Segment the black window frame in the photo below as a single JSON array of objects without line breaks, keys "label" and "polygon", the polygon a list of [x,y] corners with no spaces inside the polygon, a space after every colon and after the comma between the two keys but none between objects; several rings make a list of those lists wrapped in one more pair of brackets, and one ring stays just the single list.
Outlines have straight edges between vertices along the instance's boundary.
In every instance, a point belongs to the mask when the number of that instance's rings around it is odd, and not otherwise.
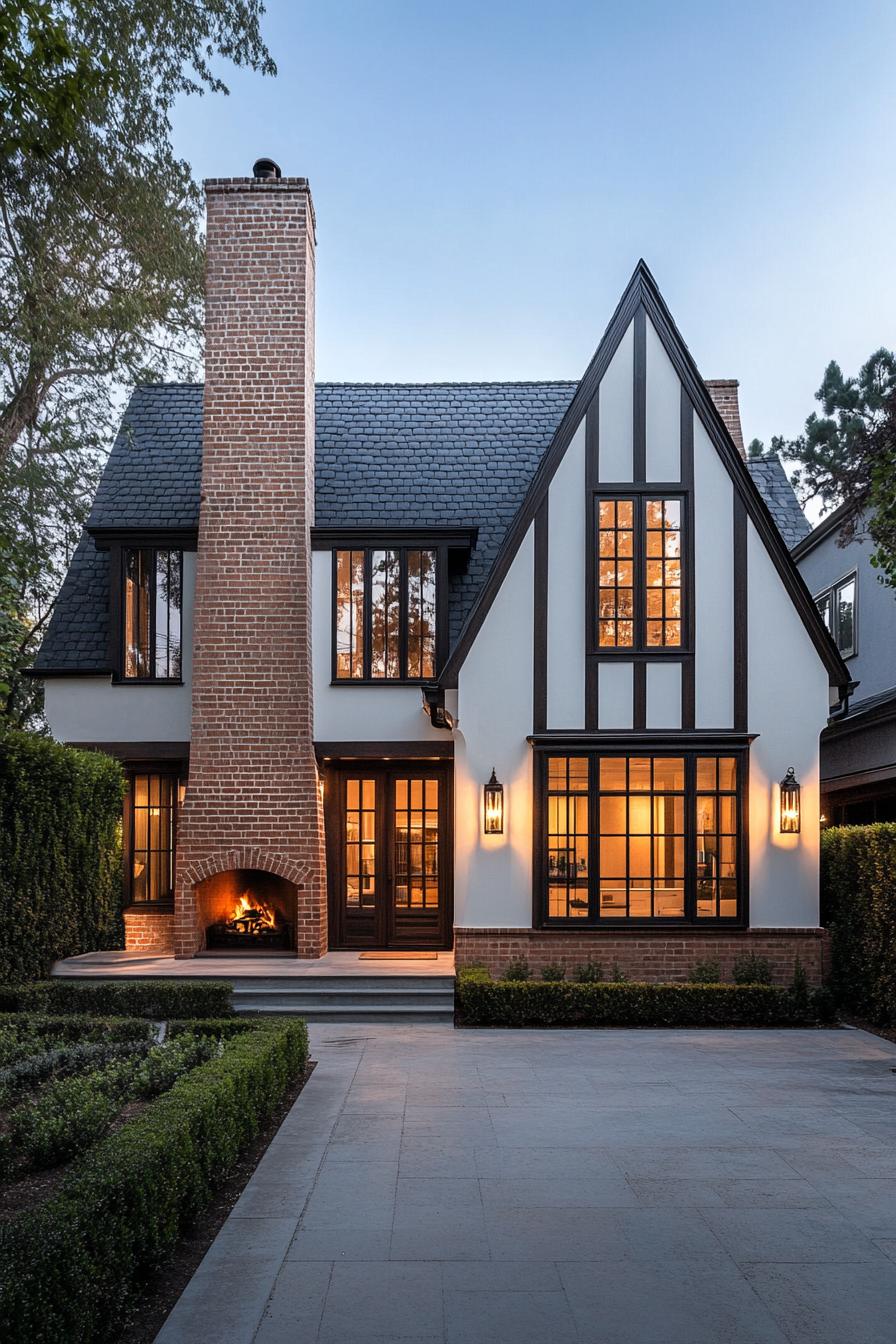
[{"label": "black window frame", "polygon": [[[187,549],[179,539],[171,543],[166,539],[151,539],[136,538],[116,545],[112,549],[114,571],[117,576],[114,590],[111,637],[113,646],[113,681],[117,684],[132,686],[183,686],[184,630],[184,557]],[[178,553],[180,568],[180,666],[176,675],[162,677],[155,675],[140,676],[127,674],[126,628],[127,584],[127,558],[129,553],[135,551],[151,552],[153,559],[151,568],[152,582],[149,615],[150,619],[149,642],[151,657],[155,658],[157,557],[159,552]]]},{"label": "black window frame", "polygon": [[[332,547],[331,568],[331,686],[420,686],[436,680],[447,655],[448,622],[447,617],[447,588],[448,546],[443,543],[402,539],[393,541],[386,537],[374,543],[366,540],[355,545],[348,540]],[[396,551],[399,558],[399,677],[371,676],[372,642],[372,554],[382,551]],[[408,653],[408,552],[430,551],[435,557],[435,635],[434,668],[431,676],[408,677],[407,673]],[[359,677],[338,675],[337,639],[338,555],[346,552],[363,553],[364,590],[363,597],[364,638],[363,659],[363,675]]]},{"label": "black window frame", "polygon": [[[123,903],[126,910],[170,912],[173,908],[176,879],[178,821],[181,804],[180,792],[184,782],[182,768],[176,763],[154,761],[129,761],[126,766],[127,787],[123,809],[122,846],[123,870]],[[136,804],[135,781],[138,776],[158,777],[169,782],[172,790],[171,879],[171,894],[158,900],[137,900],[134,895],[135,824],[134,815]]]},{"label": "black window frame", "polygon": [[[586,605],[587,656],[628,660],[636,657],[681,659],[694,652],[694,560],[692,552],[691,491],[681,483],[659,482],[648,484],[597,484],[589,490],[588,551],[586,573]],[[677,645],[652,645],[647,643],[646,587],[646,500],[676,500],[681,506],[680,550],[681,582],[681,643]],[[599,505],[602,500],[629,500],[633,500],[633,641],[631,645],[604,646],[599,643]]]},{"label": "black window frame", "polygon": [[[858,570],[854,569],[826,588],[818,592],[813,599],[824,622],[821,607],[826,600],[829,604],[830,616],[830,626],[825,623],[834,642],[843,659],[854,658],[858,653]],[[854,585],[852,642],[847,650],[842,647],[840,641],[838,595],[841,590],[850,583]]]},{"label": "black window frame", "polygon": [[[739,742],[654,744],[647,740],[636,744],[580,743],[568,740],[554,744],[536,744],[533,753],[533,926],[542,929],[601,929],[611,933],[623,929],[689,928],[694,930],[749,927],[749,745]],[[601,757],[630,758],[684,757],[685,767],[685,834],[684,917],[601,916],[599,885],[599,761]],[[589,773],[588,798],[589,863],[588,868],[588,917],[552,916],[548,913],[548,762],[551,757],[587,756]],[[735,916],[697,917],[697,874],[696,763],[698,757],[727,757],[736,760],[736,813],[737,817],[736,874],[739,913]]]}]

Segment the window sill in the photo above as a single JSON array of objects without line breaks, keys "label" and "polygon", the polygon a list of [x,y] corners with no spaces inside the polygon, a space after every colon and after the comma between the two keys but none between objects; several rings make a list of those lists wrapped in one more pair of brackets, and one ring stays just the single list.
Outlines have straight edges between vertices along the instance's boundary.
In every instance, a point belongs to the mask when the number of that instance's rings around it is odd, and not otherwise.
[{"label": "window sill", "polygon": [[171,901],[143,902],[133,902],[123,907],[123,914],[153,914],[166,915],[174,913],[174,904],[172,899]]},{"label": "window sill", "polygon": [[686,646],[658,646],[644,647],[607,646],[603,647],[592,647],[587,656],[597,658],[617,658],[626,660],[641,659],[679,659],[693,657],[693,649]]},{"label": "window sill", "polygon": [[390,687],[419,688],[425,685],[431,684],[437,679],[434,677],[407,679],[391,678],[365,679],[335,678],[330,681],[330,686],[334,688],[367,687],[386,688]]},{"label": "window sill", "polygon": [[665,933],[671,930],[680,930],[712,932],[722,929],[734,931],[749,929],[749,925],[743,918],[729,919],[718,918],[693,921],[678,918],[654,919],[619,919],[598,920],[575,919],[543,921],[535,927],[540,931],[569,932],[579,930],[593,932],[611,933],[625,931],[636,931],[640,934],[651,929]]},{"label": "window sill", "polygon": [[181,687],[185,684],[182,678],[128,678],[112,675],[112,686],[131,687]]}]

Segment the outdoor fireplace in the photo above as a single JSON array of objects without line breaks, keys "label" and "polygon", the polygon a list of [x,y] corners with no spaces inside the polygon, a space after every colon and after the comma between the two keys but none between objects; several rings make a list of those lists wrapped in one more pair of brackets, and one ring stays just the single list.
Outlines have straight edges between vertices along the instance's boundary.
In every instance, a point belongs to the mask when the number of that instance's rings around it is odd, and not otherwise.
[{"label": "outdoor fireplace", "polygon": [[196,892],[200,924],[204,934],[205,950],[232,953],[290,953],[295,951],[296,889],[288,881],[259,870],[239,869],[223,872],[197,885]]}]

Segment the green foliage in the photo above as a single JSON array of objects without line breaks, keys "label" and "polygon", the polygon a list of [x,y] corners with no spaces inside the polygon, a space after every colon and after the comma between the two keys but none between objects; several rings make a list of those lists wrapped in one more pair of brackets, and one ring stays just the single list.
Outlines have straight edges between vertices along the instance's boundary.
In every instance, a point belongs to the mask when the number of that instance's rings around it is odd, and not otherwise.
[{"label": "green foliage", "polygon": [[260,34],[261,0],[0,0],[0,577],[0,711],[19,724],[38,722],[40,685],[19,674],[35,651],[94,491],[97,475],[119,417],[123,392],[139,381],[196,377],[200,355],[203,287],[202,198],[189,166],[173,152],[170,119],[173,105],[185,95],[228,91],[220,76],[224,61],[270,75],[276,72]]},{"label": "green foliage", "polygon": [[0,728],[0,929],[0,980],[16,981],[44,975],[57,958],[121,945],[121,817],[124,786],[120,764],[102,753],[79,751],[30,734]]},{"label": "green foliage", "polygon": [[573,980],[579,983],[597,983],[604,980],[602,964],[592,961],[588,961],[579,966],[573,976]]},{"label": "green foliage", "polygon": [[519,981],[523,982],[528,981],[531,977],[531,969],[527,960],[523,959],[510,961],[505,969],[504,979],[512,981]]},{"label": "green foliage", "polygon": [[128,1094],[134,1066],[128,1061],[122,1059],[88,1075],[62,1079],[45,1087],[36,1099],[17,1108],[9,1117],[8,1138],[11,1142],[11,1151],[24,1166],[36,1169],[52,1167],[89,1148],[111,1126]]},{"label": "green foliage", "polygon": [[822,403],[823,415],[811,414],[806,421],[803,434],[791,442],[773,439],[772,446],[800,464],[792,479],[803,500],[817,499],[828,508],[846,505],[839,537],[844,544],[860,532],[866,532],[874,547],[871,559],[885,584],[896,587],[896,353],[880,348],[866,361],[856,377],[846,378],[835,360],[828,365],[815,399]]},{"label": "green foliage", "polygon": [[226,1017],[232,1013],[231,1001],[232,985],[224,981],[198,979],[168,980],[113,980],[54,979],[18,986],[0,986],[0,1011],[49,1013],[140,1016],[160,1020],[171,1017],[180,1018]]},{"label": "green foliage", "polygon": [[896,830],[896,824],[882,823],[859,827],[829,827],[821,834],[821,896],[822,922],[830,929],[832,970],[830,987],[838,1003],[848,1010],[883,1024],[896,1022]]},{"label": "green foliage", "polygon": [[12,1058],[21,1058],[39,1043],[43,1048],[75,1042],[123,1042],[133,1040],[150,1040],[156,1035],[153,1021],[124,1016],[92,1017],[81,1015],[59,1015],[29,1012],[27,1016],[10,1010],[10,1001],[21,993],[21,988],[0,990],[3,1002],[0,1012],[0,1037],[17,1042],[17,1050]]},{"label": "green foliage", "polygon": [[799,1026],[816,1020],[820,1014],[813,997],[807,1005],[796,1003],[789,990],[773,986],[753,985],[618,983],[586,984],[569,982],[561,983],[482,982],[461,978],[457,982],[456,996],[459,1019],[464,1025],[519,1027],[664,1027]]},{"label": "green foliage", "polygon": [[214,1056],[218,1050],[218,1042],[208,1035],[192,1037],[188,1034],[181,1034],[176,1038],[161,1045],[152,1047],[138,1063],[129,1086],[128,1095],[146,1100],[159,1095],[168,1090],[180,1076]]},{"label": "green foliage", "polygon": [[720,965],[716,960],[706,959],[695,963],[688,977],[690,982],[696,984],[719,984],[722,979]]},{"label": "green foliage", "polygon": [[773,978],[772,969],[768,960],[752,952],[735,960],[732,970],[732,979],[736,985],[771,985]]},{"label": "green foliage", "polygon": [[[97,1041],[99,1042],[84,1042],[41,1049],[21,1057],[0,1069],[0,1104],[8,1104],[11,1099],[36,1088],[50,1079],[57,1080],[98,1068],[119,1059],[132,1052],[140,1044],[134,1041],[118,1043]],[[148,1042],[144,1042],[145,1048],[149,1048]]]},{"label": "green foliage", "polygon": [[614,961],[609,978],[612,983],[627,983],[629,978],[618,962]]},{"label": "green foliage", "polygon": [[558,963],[548,963],[542,968],[541,977],[543,981],[552,982],[558,982],[565,980],[565,970],[563,966]]},{"label": "green foliage", "polygon": [[207,1203],[216,1184],[226,1177],[238,1156],[281,1101],[291,1083],[302,1073],[307,1061],[307,1030],[301,1021],[263,1023],[228,1040],[221,1055],[180,1078],[171,1090],[86,1153],[66,1176],[58,1194],[36,1210],[13,1217],[0,1226],[0,1317],[9,1340],[41,1344],[104,1344],[117,1338],[134,1287],[170,1254],[183,1230]]}]

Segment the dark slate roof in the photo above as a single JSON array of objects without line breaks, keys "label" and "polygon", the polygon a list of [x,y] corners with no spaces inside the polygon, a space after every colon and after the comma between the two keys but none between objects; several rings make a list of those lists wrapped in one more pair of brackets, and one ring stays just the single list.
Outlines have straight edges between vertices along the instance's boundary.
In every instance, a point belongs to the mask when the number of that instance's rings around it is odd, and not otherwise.
[{"label": "dark slate roof", "polygon": [[810,533],[811,527],[801,508],[778,455],[773,453],[760,458],[749,458],[746,463],[751,476],[762,495],[789,550]]},{"label": "dark slate roof", "polygon": [[[480,532],[466,572],[450,578],[450,638],[454,640],[578,384],[571,382],[440,384],[318,384],[316,390],[316,523],[320,526],[475,526]],[[133,393],[104,472],[87,524],[88,528],[166,528],[198,525],[202,421],[201,384],[152,384],[138,387]],[[92,539],[83,538],[75,553],[35,666],[36,670],[73,671],[102,670],[107,664],[108,554],[96,552]],[[752,460],[747,465],[790,547],[809,530],[779,461],[777,457]]]}]

